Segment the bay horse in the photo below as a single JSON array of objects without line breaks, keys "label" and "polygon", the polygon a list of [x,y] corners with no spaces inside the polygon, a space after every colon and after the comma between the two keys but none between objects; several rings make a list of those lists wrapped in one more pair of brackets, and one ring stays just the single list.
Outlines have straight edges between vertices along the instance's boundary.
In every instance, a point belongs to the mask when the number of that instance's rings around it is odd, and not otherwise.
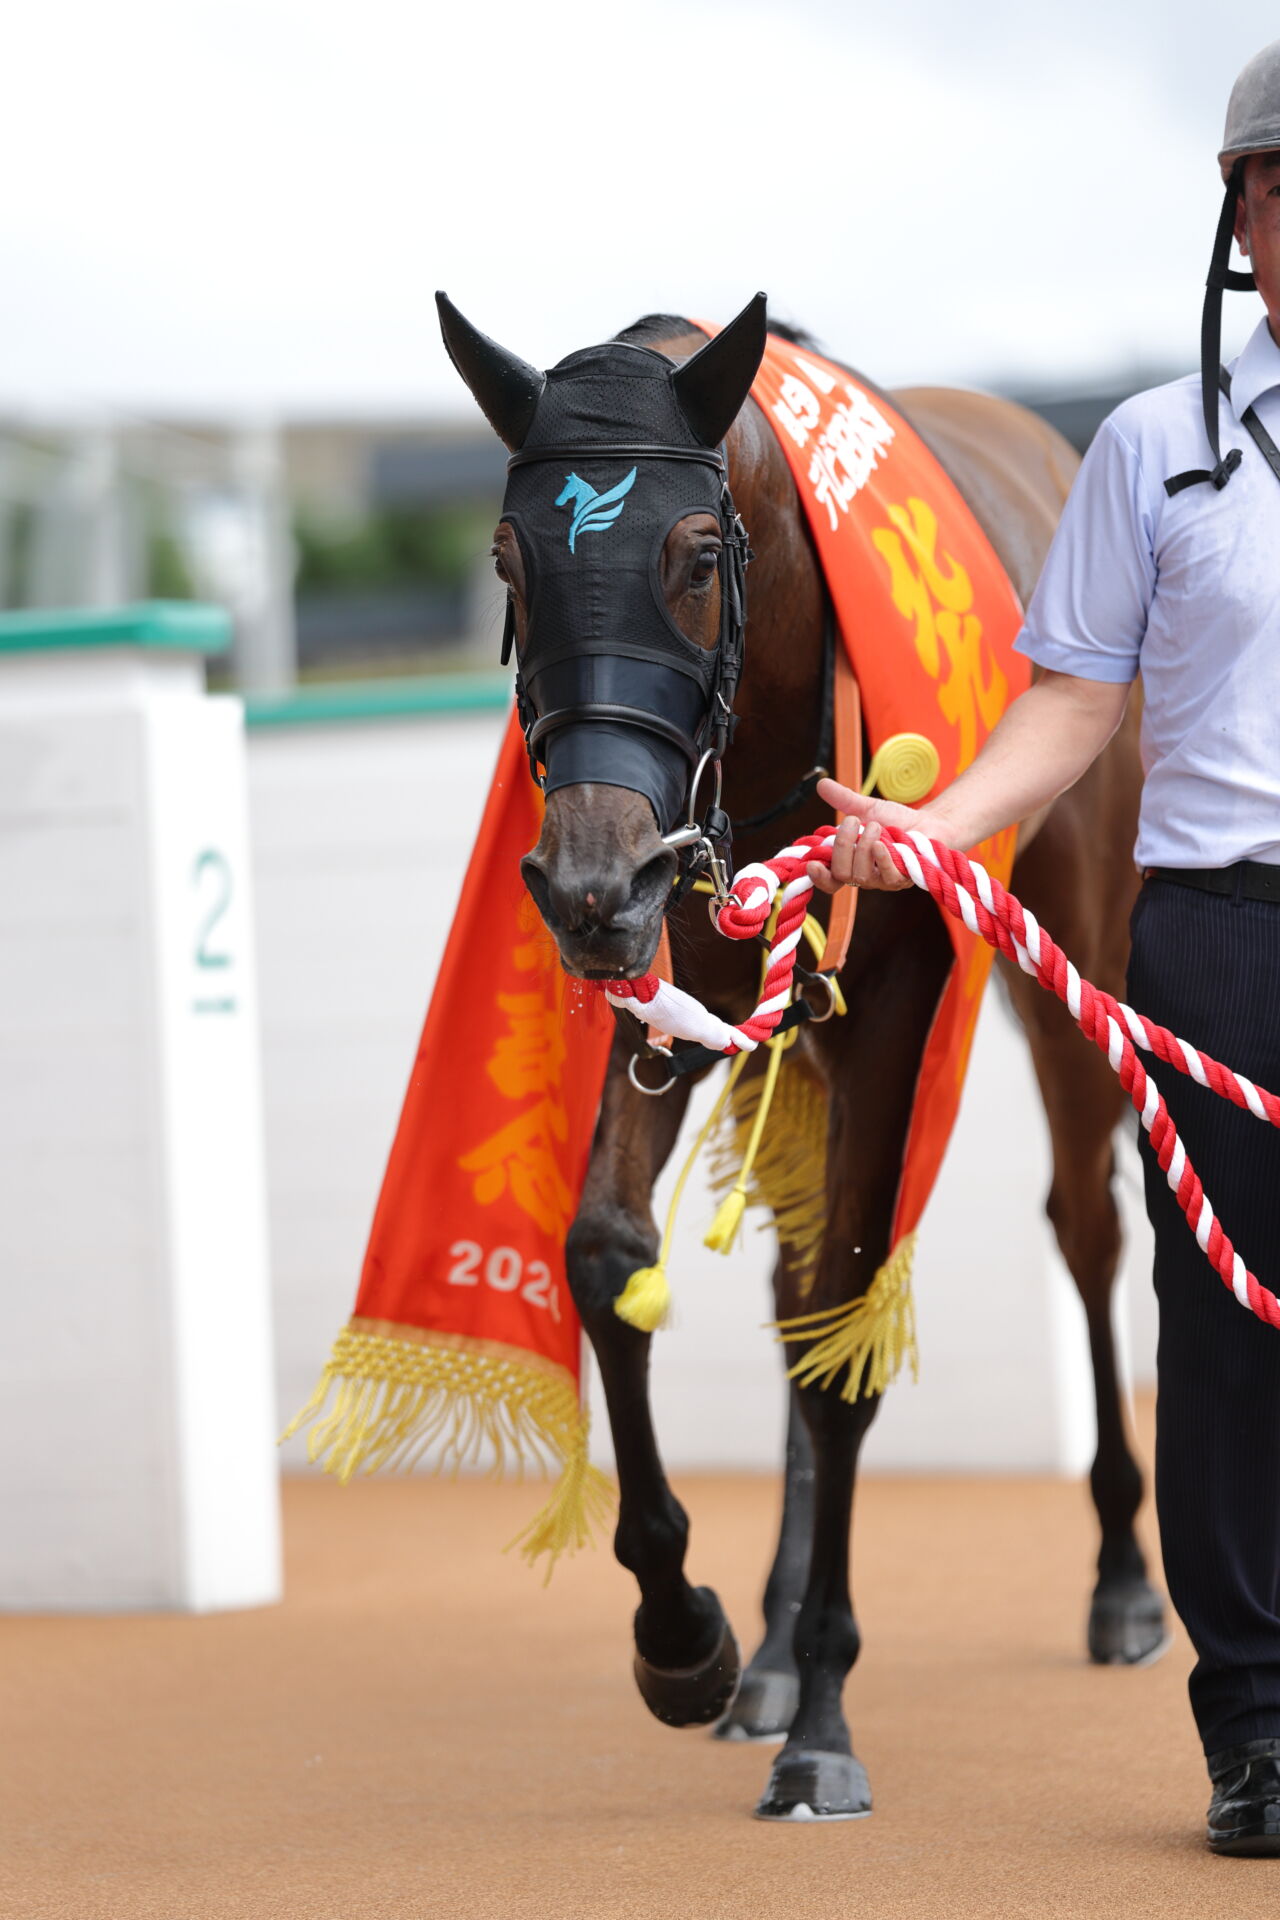
[{"label": "bay horse", "polygon": [[[763,295],[712,341],[680,316],[652,315],[543,375],[480,333],[441,295],[441,321],[450,356],[514,458],[493,554],[507,597],[525,720],[548,777],[544,825],[522,871],[568,974],[596,980],[640,975],[656,953],[680,858],[669,841],[684,793],[638,705],[666,700],[676,676],[645,640],[645,586],[690,656],[724,646],[731,528],[710,482],[683,494],[673,479],[646,582],[634,551],[618,546],[618,579],[603,564],[629,523],[615,497],[577,544],[597,557],[593,585],[556,598],[567,517],[540,518],[529,474],[550,494],[595,451],[654,460],[689,423],[684,463],[724,444],[728,485],[751,541],[750,612],[722,803],[739,826],[734,857],[759,861],[826,817],[804,776],[818,757],[826,712],[830,607],[800,499],[776,436],[748,392],[765,342]],[[715,1593],[685,1578],[688,1518],[667,1482],[652,1423],[647,1380],[650,1338],[614,1312],[629,1276],[656,1257],[651,1190],[681,1131],[692,1078],[679,1078],[663,1098],[644,1098],[627,1072],[644,1043],[638,1021],[619,1011],[582,1200],[565,1245],[569,1284],[599,1366],[615,1446],[620,1500],[615,1555],[638,1581],[634,1673],[648,1707],[668,1725],[718,1724],[724,1737],[785,1740],[756,1811],[763,1818],[853,1818],[870,1811],[870,1790],[842,1709],[842,1688],[861,1647],[849,1590],[851,1506],[859,1453],[879,1399],[792,1383],[781,1533],[764,1593],[762,1641],[740,1677],[736,1643]],[[952,956],[938,909],[918,892],[865,896],[841,977],[847,1016],[801,1027],[791,1058],[826,1102],[825,1232],[811,1273],[781,1244],[773,1281],[779,1319],[857,1299],[885,1261],[917,1069]],[[1133,1529],[1143,1484],[1126,1435],[1110,1316],[1120,1246],[1111,1140],[1126,1099],[1106,1060],[1080,1040],[1064,1007],[1012,968],[1006,982],[1029,1044],[1053,1144],[1048,1214],[1086,1310],[1096,1392],[1097,1451],[1090,1479],[1101,1535],[1086,1641],[1095,1662],[1137,1664],[1165,1644],[1164,1614]],[[1122,994],[1140,776],[1133,704],[1119,733],[1087,774],[1023,832],[1011,886],[1094,983]],[[934,452],[976,515],[1026,605],[1078,462],[1070,446],[1042,420],[1008,401],[971,392],[917,387],[888,396]],[[700,898],[671,912],[676,977],[727,1022],[741,1021],[757,1000],[757,954],[714,933]],[[569,505],[587,519],[594,486],[578,480]]]}]

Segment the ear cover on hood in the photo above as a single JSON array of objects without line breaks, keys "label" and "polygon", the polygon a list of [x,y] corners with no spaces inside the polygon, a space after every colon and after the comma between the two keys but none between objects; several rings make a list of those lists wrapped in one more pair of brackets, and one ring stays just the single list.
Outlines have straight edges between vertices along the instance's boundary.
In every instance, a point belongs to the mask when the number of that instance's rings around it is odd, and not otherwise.
[{"label": "ear cover on hood", "polygon": [[453,363],[500,439],[513,452],[523,444],[545,382],[545,375],[511,353],[474,327],[441,290],[435,296],[445,346]]},{"label": "ear cover on hood", "polygon": [[745,402],[763,356],[767,335],[767,297],[758,292],[743,310],[704,347],[676,369],[672,377],[676,398],[690,426],[703,445],[710,447],[720,444]]}]

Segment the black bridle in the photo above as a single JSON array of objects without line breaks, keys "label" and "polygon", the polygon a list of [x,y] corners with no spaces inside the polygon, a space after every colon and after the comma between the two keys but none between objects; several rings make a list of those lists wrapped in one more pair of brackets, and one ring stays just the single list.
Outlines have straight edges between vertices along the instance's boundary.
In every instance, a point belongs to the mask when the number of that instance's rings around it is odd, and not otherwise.
[{"label": "black bridle", "polygon": [[[696,729],[648,707],[580,699],[540,715],[535,710],[516,657],[515,695],[533,779],[543,785],[539,746],[561,727],[594,720],[636,728],[677,747],[689,767],[684,823],[662,835],[663,843],[679,853],[685,881],[706,869],[719,887],[725,886],[731,826],[721,807],[721,762],[734,728],[733,706],[744,663],[746,610],[746,567],[752,558],[746,529],[732,499],[723,450],[640,444],[542,446],[518,451],[508,460],[508,472],[538,462],[573,463],[604,460],[691,462],[710,467],[719,477],[721,610],[713,673],[704,713]],[[508,590],[501,661],[511,661],[516,633],[514,595]],[[701,787],[709,771],[712,795],[700,815]]]}]

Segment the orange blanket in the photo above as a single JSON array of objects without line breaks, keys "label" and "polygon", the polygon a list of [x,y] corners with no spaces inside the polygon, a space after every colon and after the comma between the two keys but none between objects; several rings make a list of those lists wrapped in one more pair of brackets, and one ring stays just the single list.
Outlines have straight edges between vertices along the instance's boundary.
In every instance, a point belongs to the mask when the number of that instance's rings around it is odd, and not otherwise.
[{"label": "orange blanket", "polygon": [[[517,860],[537,838],[541,805],[512,716],[415,1063],[372,1228],[353,1319],[339,1337],[315,1397],[293,1425],[311,1419],[310,1452],[341,1477],[434,1453],[442,1464],[541,1457],[563,1469],[554,1496],[523,1539],[530,1557],[580,1544],[609,1494],[587,1460],[585,1419],[580,1411],[580,1331],[565,1282],[563,1242],[581,1191],[612,1027],[599,999],[567,982],[520,882]],[[969,762],[1029,672],[1012,648],[1021,610],[995,555],[952,482],[903,419],[834,364],[772,335],[752,391],[791,463],[858,681],[872,749],[897,731],[924,732],[938,747],[942,786]],[[924,1054],[895,1216],[894,1248],[909,1247],[953,1125],[991,950],[947,921],[958,954]],[[979,850],[984,866],[1007,880],[1015,843],[1012,832]]]}]

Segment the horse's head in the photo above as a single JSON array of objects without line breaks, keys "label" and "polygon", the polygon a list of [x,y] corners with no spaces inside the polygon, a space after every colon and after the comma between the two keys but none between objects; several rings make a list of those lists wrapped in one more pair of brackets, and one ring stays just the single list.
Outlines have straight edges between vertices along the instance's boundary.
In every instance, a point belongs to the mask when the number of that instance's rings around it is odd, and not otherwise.
[{"label": "horse's head", "polygon": [[480,334],[440,295],[441,327],[450,356],[513,458],[493,553],[509,598],[508,635],[517,649],[517,693],[532,765],[547,794],[542,834],[523,864],[525,880],[570,972],[592,978],[627,978],[646,970],[656,948],[685,823],[690,816],[699,763],[722,750],[741,661],[745,536],[729,495],[721,443],[747,396],[765,344],[765,300],[761,294],[717,337],[682,364],[652,350],[618,341],[574,353],[544,375]]}]

